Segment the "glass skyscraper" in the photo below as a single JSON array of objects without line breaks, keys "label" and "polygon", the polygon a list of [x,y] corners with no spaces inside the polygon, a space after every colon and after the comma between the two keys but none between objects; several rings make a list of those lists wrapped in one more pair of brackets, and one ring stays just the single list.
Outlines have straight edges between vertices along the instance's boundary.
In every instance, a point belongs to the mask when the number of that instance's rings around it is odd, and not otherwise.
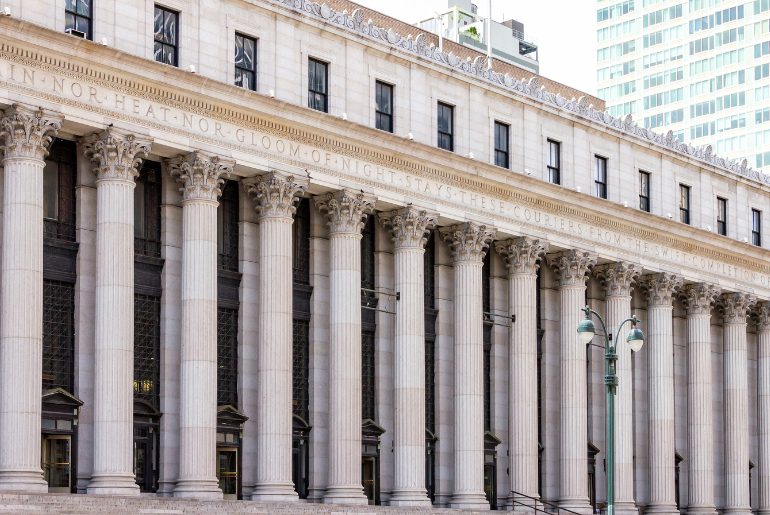
[{"label": "glass skyscraper", "polygon": [[731,159],[747,158],[749,166],[770,171],[770,0],[597,0],[597,74],[598,96],[606,100],[608,110],[615,116],[632,115],[636,123],[660,132],[671,130],[678,139],[696,145],[711,145],[715,153]]}]

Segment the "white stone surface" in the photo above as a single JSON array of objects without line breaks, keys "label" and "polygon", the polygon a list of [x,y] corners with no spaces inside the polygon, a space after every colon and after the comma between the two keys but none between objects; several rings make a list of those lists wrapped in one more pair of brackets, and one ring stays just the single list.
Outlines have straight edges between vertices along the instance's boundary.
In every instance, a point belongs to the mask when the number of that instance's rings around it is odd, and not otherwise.
[{"label": "white stone surface", "polygon": [[373,210],[374,198],[369,195],[348,190],[315,198],[317,206],[327,214],[330,238],[330,307],[329,322],[330,340],[329,367],[329,460],[325,503],[354,504],[367,504],[361,481],[361,316],[360,299],[361,277],[361,253],[360,246],[361,232],[366,218]]},{"label": "white stone surface", "polygon": [[292,252],[292,225],[297,201],[307,187],[307,179],[298,179],[276,172],[271,172],[247,183],[248,192],[253,196],[259,224],[259,275],[260,281],[258,293],[259,324],[257,339],[257,390],[260,399],[256,413],[256,473],[254,486],[251,496],[252,500],[271,501],[289,501],[298,499],[292,480],[292,337],[292,301],[293,297]]},{"label": "white stone surface", "polygon": [[770,513],[770,303],[765,301],[758,304],[756,311],[757,331],[757,394],[758,428],[757,432],[758,446],[758,460],[756,472],[757,481],[758,501],[756,505],[757,513],[762,515]]},{"label": "white stone surface", "polygon": [[454,389],[455,416],[454,423],[454,487],[450,507],[464,509],[489,509],[489,504],[485,498],[483,481],[484,453],[483,332],[483,319],[482,276],[483,259],[487,248],[496,233],[495,229],[472,222],[443,228],[440,232],[452,251],[454,270],[454,317],[455,331],[454,354],[455,358]]},{"label": "white stone surface", "polygon": [[4,111],[0,120],[0,136],[3,140],[3,217],[0,298],[0,423],[0,491],[45,492],[47,488],[40,465],[42,357],[43,279],[43,161],[52,140],[61,126],[62,115],[15,104]]},{"label": "white stone surface", "polygon": [[94,164],[97,192],[95,322],[94,423],[94,456],[92,476],[87,491],[94,494],[109,495],[138,495],[140,489],[135,482],[133,453],[134,291],[134,196],[135,180],[141,160],[150,150],[150,141],[115,129],[110,128],[100,133],[91,135],[84,140],[84,151]]},{"label": "white stone surface", "polygon": [[174,497],[208,499],[215,499],[223,497],[216,478],[217,350],[217,247],[216,232],[218,199],[223,175],[230,173],[233,163],[228,160],[198,152],[194,152],[167,162],[172,174],[177,177],[183,191],[182,286],[181,298],[182,317],[180,377],[180,427],[179,474],[174,492]]}]

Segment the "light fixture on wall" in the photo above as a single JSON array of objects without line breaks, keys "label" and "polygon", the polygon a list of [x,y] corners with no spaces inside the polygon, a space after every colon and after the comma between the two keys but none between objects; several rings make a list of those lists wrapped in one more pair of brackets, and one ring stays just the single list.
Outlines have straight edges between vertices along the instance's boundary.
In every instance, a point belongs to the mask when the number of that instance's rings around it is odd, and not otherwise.
[{"label": "light fixture on wall", "polygon": [[410,141],[413,141],[414,139],[413,133],[412,132],[408,132],[407,137]]},{"label": "light fixture on wall", "polygon": [[347,114],[344,112],[342,112],[341,115],[341,119],[345,121],[348,119]]},{"label": "light fixture on wall", "polygon": [[667,218],[669,219],[673,219],[673,215],[671,213],[667,213]]},{"label": "light fixture on wall", "polygon": [[710,232],[712,231],[712,227],[709,225],[707,225],[706,228],[707,231]]},{"label": "light fixture on wall", "polygon": [[275,98],[275,91],[273,89],[269,89],[268,92],[269,97],[271,98]]},{"label": "light fixture on wall", "polygon": [[196,73],[196,69],[195,65],[191,64],[188,67],[189,72],[192,73]]},{"label": "light fixture on wall", "polygon": [[474,159],[474,157],[475,157],[473,152],[468,152],[465,157],[466,157],[470,159]]},{"label": "light fixture on wall", "polygon": [[2,13],[5,17],[6,16],[10,17],[12,15],[11,8],[8,6],[4,7],[3,6]]},{"label": "light fixture on wall", "polygon": [[526,168],[525,169],[525,174],[529,176],[531,176],[533,172],[530,169]]},{"label": "light fixture on wall", "polygon": [[101,45],[106,46],[108,45],[108,41],[106,37],[102,37],[100,41]]},{"label": "light fixture on wall", "polygon": [[576,192],[581,193],[581,188],[580,186],[576,186],[575,189]]}]

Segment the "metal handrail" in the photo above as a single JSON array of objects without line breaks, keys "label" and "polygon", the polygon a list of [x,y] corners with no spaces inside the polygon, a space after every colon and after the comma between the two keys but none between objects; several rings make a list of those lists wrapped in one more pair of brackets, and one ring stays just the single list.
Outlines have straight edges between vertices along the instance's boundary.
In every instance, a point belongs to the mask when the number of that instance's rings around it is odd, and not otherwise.
[{"label": "metal handrail", "polygon": [[[512,490],[513,497],[512,497],[514,505],[519,505],[544,513],[552,514],[555,512],[542,509],[537,506],[539,504],[555,508],[559,513],[564,512],[574,515],[584,515],[580,513],[563,507],[554,502],[547,501],[518,492]],[[532,504],[528,504],[516,499],[517,496],[526,498],[535,502]]]}]

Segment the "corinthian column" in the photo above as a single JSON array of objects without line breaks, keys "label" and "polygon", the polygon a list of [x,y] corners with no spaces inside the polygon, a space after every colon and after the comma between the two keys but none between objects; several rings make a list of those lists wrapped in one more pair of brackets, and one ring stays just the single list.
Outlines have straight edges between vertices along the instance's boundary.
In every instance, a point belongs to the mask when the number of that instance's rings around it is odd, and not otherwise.
[{"label": "corinthian column", "polygon": [[716,513],[714,501],[713,458],[712,387],[710,324],[712,304],[720,291],[716,286],[701,283],[686,285],[682,291],[682,298],[687,314],[688,380],[688,449],[689,455],[688,486],[689,498],[687,513],[712,515]]},{"label": "corinthian column", "polygon": [[329,401],[329,463],[327,488],[324,503],[367,504],[361,481],[361,424],[362,420],[361,389],[361,257],[360,246],[361,232],[367,217],[373,210],[375,200],[373,196],[349,190],[343,190],[315,198],[319,210],[326,212],[330,238],[330,295],[329,334],[330,340],[329,363],[330,380]]},{"label": "corinthian column", "polygon": [[470,509],[490,509],[483,487],[484,469],[483,322],[482,266],[487,247],[496,234],[496,229],[471,222],[440,229],[442,236],[451,249],[454,268],[454,319],[455,329],[454,352],[454,401],[455,413],[454,436],[455,449],[454,470],[454,490],[451,502],[451,508]]},{"label": "corinthian column", "polygon": [[111,495],[138,495],[139,488],[135,481],[133,462],[133,361],[134,327],[134,196],[135,179],[140,161],[150,150],[150,140],[137,139],[134,135],[111,128],[84,139],[84,150],[92,162],[97,176],[96,273],[95,303],[94,422],[94,456],[92,477],[87,489],[88,493]]},{"label": "corinthian column", "polygon": [[395,388],[394,453],[395,467],[394,488],[389,504],[393,506],[430,506],[425,484],[425,379],[424,280],[423,254],[428,232],[435,226],[437,215],[412,207],[407,207],[396,211],[381,214],[380,221],[390,229],[394,245],[395,275],[395,290],[399,295],[395,318],[394,363]]},{"label": "corinthian column", "polygon": [[173,496],[191,498],[222,498],[222,493],[218,486],[216,471],[217,361],[217,207],[224,175],[232,172],[232,161],[198,152],[168,160],[167,165],[180,184],[183,196],[182,267],[182,319],[180,385],[180,423],[179,474]]},{"label": "corinthian column", "polygon": [[[631,355],[631,350],[625,339],[625,333],[621,333],[621,340],[615,343],[617,358],[617,369],[618,383],[615,404],[615,489],[615,513],[632,515],[638,513],[634,499],[633,420],[633,385]],[[605,287],[607,325],[609,331],[616,331],[620,324],[631,316],[631,298],[632,286],[641,271],[641,266],[631,263],[617,262],[598,266],[595,273]]]},{"label": "corinthian column", "polygon": [[590,507],[587,488],[587,402],[586,347],[578,341],[577,327],[581,317],[581,309],[585,304],[585,297],[587,273],[596,262],[596,256],[583,251],[570,250],[548,256],[549,262],[560,279],[561,389],[560,446],[560,492],[559,503],[561,507],[590,514]]},{"label": "corinthian column", "polygon": [[254,200],[259,222],[259,271],[260,285],[258,293],[259,326],[257,344],[257,390],[261,399],[256,414],[257,468],[252,500],[271,501],[297,500],[292,479],[292,303],[293,299],[292,276],[292,226],[297,200],[307,188],[307,179],[301,179],[279,172],[271,172],[246,184]]},{"label": "corinthian column", "polygon": [[681,287],[682,279],[668,272],[644,276],[641,286],[647,295],[647,334],[646,351],[648,355],[649,436],[650,497],[646,512],[668,515],[678,515],[676,504],[675,479],[675,410],[673,328],[673,310],[672,299],[677,290]]},{"label": "corinthian column", "polygon": [[42,358],[43,280],[43,178],[44,160],[52,139],[61,127],[62,115],[15,105],[5,110],[0,121],[0,136],[3,142],[4,187],[3,192],[2,253],[0,292],[0,423],[0,491],[46,492],[48,487],[43,478],[40,462]]},{"label": "corinthian column", "polygon": [[761,515],[770,514],[770,302],[765,301],[758,304],[755,312],[757,327],[757,336],[758,346],[757,357],[758,413],[757,417],[758,423],[758,450],[759,455],[757,473],[759,499],[757,513]]},{"label": "corinthian column", "polygon": [[520,237],[515,239],[496,242],[496,251],[505,257],[509,275],[509,308],[512,324],[509,333],[509,426],[510,488],[514,511],[518,511],[526,504],[535,505],[531,498],[538,498],[538,450],[537,357],[537,272],[540,260],[548,248],[548,242],[528,237]]},{"label": "corinthian column", "polygon": [[746,329],[749,310],[756,300],[754,296],[746,293],[726,293],[722,295],[719,308],[723,315],[724,398],[725,442],[725,503],[723,513],[751,515],[749,483],[749,461],[748,366]]}]

